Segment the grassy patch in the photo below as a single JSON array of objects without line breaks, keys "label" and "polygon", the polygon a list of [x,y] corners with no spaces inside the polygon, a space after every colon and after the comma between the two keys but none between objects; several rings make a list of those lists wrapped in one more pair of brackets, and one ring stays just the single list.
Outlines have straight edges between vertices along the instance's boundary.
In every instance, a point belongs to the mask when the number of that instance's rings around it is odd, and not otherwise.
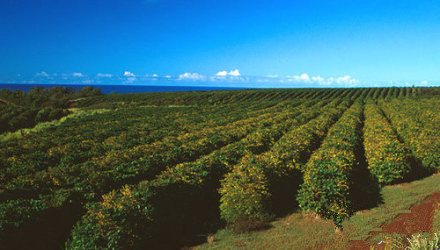
[{"label": "grassy patch", "polygon": [[[278,219],[272,222],[269,229],[258,231],[236,234],[229,230],[225,229],[221,230],[213,237],[214,241],[210,244],[206,243],[195,248],[202,249],[236,249],[240,248],[251,249],[314,249],[318,248],[331,249],[349,249],[349,240],[365,240],[368,236],[368,232],[372,231],[380,227],[381,225],[391,221],[400,213],[419,203],[431,194],[440,190],[440,175],[436,174],[424,179],[405,184],[401,184],[384,187],[381,192],[384,203],[372,209],[359,211],[354,214],[349,220],[344,222],[344,231],[341,233],[335,233],[334,225],[330,222],[317,219],[312,216],[302,213],[295,213],[283,218]],[[380,234],[370,240],[376,244],[387,237],[394,238],[398,238],[402,235],[386,235]],[[437,212],[435,223],[435,227],[440,228],[440,212]]]},{"label": "grassy patch", "polygon": [[232,231],[225,229],[219,231],[214,237],[214,242],[211,244],[205,244],[198,247],[201,249],[236,249],[240,248],[253,249],[296,249],[298,246],[312,248],[316,248],[324,245],[332,245],[336,249],[341,246],[342,234],[336,235],[335,238],[334,226],[331,222],[327,222],[320,219],[316,219],[311,216],[304,216],[298,213],[272,222],[269,229],[238,234],[234,234]]},{"label": "grassy patch", "polygon": [[380,227],[381,225],[391,221],[399,214],[418,204],[431,194],[440,190],[440,175],[437,174],[421,180],[408,183],[384,187],[381,192],[384,202],[382,205],[369,210],[360,211],[350,218],[350,220],[345,222],[344,227],[346,236],[350,238],[360,237],[362,239],[366,239],[368,236],[368,232],[372,231],[376,228]]},{"label": "grassy patch", "polygon": [[433,232],[440,232],[440,202],[437,206],[434,216],[433,227]]},{"label": "grassy patch", "polygon": [[385,249],[403,249],[408,246],[408,242],[406,237],[405,235],[397,234],[381,234],[373,237],[372,240],[377,243],[371,248],[374,249],[380,249],[385,246]]}]

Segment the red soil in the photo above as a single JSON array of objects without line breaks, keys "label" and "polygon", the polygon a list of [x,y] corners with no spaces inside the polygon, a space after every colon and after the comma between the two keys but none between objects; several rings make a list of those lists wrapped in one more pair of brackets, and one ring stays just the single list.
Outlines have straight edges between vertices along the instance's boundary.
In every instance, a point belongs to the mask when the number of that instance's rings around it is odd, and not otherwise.
[{"label": "red soil", "polygon": [[[432,233],[433,219],[434,213],[440,201],[440,193],[435,193],[431,195],[420,204],[411,208],[411,213],[406,213],[400,214],[391,222],[387,224],[381,226],[382,231],[373,231],[369,233],[367,240],[374,236],[378,234],[387,234],[396,233],[404,235],[408,237],[413,234],[424,232],[428,232]],[[370,245],[365,241],[358,240],[356,241],[350,241],[350,249],[370,249]]]}]

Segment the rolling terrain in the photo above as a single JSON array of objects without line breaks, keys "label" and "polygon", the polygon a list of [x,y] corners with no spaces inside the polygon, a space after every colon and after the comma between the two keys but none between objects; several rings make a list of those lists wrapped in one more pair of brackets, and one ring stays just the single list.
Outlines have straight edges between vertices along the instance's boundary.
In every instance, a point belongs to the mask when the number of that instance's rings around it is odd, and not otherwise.
[{"label": "rolling terrain", "polygon": [[[9,248],[80,249],[105,249],[176,248],[191,247],[205,243],[201,248],[274,248],[293,247],[275,240],[274,245],[267,245],[271,234],[297,238],[297,248],[349,248],[355,238],[368,245],[380,241],[379,236],[368,233],[394,219],[403,209],[408,209],[439,190],[440,154],[440,88],[402,88],[217,90],[219,91],[93,95],[78,96],[70,92],[65,101],[70,105],[59,105],[64,114],[50,119],[29,128],[8,129],[0,138],[0,241]],[[332,236],[307,241],[311,236],[302,230],[312,226],[323,232],[332,231]],[[401,207],[391,213],[389,204],[397,203],[404,192],[410,192],[414,199],[400,200]],[[439,230],[440,216],[435,215],[429,233]],[[387,216],[379,218],[373,213],[383,213],[384,206],[388,209]],[[0,110],[8,106],[10,101],[0,99]],[[372,218],[372,222],[361,216],[366,213]],[[245,242],[238,237],[248,237]]]}]

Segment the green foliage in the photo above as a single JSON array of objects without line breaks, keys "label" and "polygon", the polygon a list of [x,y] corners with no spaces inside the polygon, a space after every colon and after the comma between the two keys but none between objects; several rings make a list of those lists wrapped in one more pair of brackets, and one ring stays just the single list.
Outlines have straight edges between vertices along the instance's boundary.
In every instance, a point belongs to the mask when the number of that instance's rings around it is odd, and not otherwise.
[{"label": "green foliage", "polygon": [[37,123],[41,122],[45,122],[54,120],[59,119],[64,116],[68,114],[69,112],[59,108],[55,108],[47,107],[39,110],[35,118],[35,122]]},{"label": "green foliage", "polygon": [[352,213],[352,207],[349,199],[352,177],[351,179],[353,169],[357,167],[358,161],[356,157],[358,148],[361,146],[360,141],[360,130],[362,123],[361,119],[363,110],[361,103],[357,102],[350,108],[346,111],[338,122],[333,125],[322,145],[311,157],[304,170],[304,182],[301,186],[297,198],[300,207],[304,210],[313,212],[325,218],[333,221],[337,227],[341,227],[343,221],[349,217]]},{"label": "green foliage", "polygon": [[431,240],[424,238],[420,235],[412,235],[411,238],[408,238],[408,243],[409,241],[410,247],[408,247],[412,250],[432,250],[439,249],[440,247],[440,234],[435,232]]},{"label": "green foliage", "polygon": [[87,213],[83,218],[74,228],[70,238],[66,243],[66,248],[71,249],[94,249],[98,248],[113,249],[122,249],[133,248],[136,240],[136,234],[142,233],[149,235],[148,221],[152,211],[145,202],[151,195],[148,190],[137,191],[133,191],[131,187],[125,185],[119,193],[114,191],[108,194],[103,196],[103,201],[99,203],[93,203],[89,204]]},{"label": "green foliage", "polygon": [[[181,105],[201,106],[212,105],[221,105],[239,103],[252,103],[269,102],[292,101],[300,99],[320,99],[349,98],[353,100],[359,97],[380,99],[387,88],[373,88],[369,89],[272,89],[268,90],[254,89],[236,91],[232,90],[211,91],[189,92],[148,93],[118,94],[105,95],[86,98],[81,98],[78,102],[78,107],[89,108],[123,108],[145,106],[158,106]],[[427,95],[433,91],[438,91],[439,88],[434,88],[430,91],[426,91],[427,88],[423,88]],[[407,96],[416,96],[416,88],[413,92],[409,91]],[[396,88],[391,92],[399,91],[406,88]]]},{"label": "green foliage", "polygon": [[[225,173],[230,171],[231,164],[236,164],[246,153],[251,152],[257,153],[271,145],[275,141],[294,123],[294,119],[286,123],[286,119],[295,117],[299,114],[293,110],[291,112],[281,113],[274,117],[268,116],[258,124],[257,130],[236,143],[232,143],[194,162],[180,164],[163,172],[153,181],[141,183],[131,191],[152,194],[141,197],[150,197],[146,199],[141,199],[133,206],[148,207],[151,212],[146,215],[139,214],[135,216],[142,226],[149,229],[135,229],[135,240],[129,245],[121,241],[111,247],[138,247],[143,244],[168,244],[160,240],[166,235],[179,235],[183,240],[190,235],[200,231],[206,230],[216,223],[218,203],[217,191],[220,179]],[[84,228],[89,228],[93,226],[87,226],[89,220],[97,220],[98,215],[103,213],[105,203],[101,202],[97,205],[97,210],[89,211],[72,234],[80,241],[88,242],[88,240],[79,237],[76,231],[80,231]],[[109,223],[118,225],[129,219],[126,216],[119,217],[112,213],[109,216]],[[106,235],[115,233],[113,228],[100,228],[95,230],[104,230]],[[124,229],[124,234],[131,234]],[[177,205],[180,211],[174,210]],[[145,231],[150,233],[140,233]]]},{"label": "green foliage", "polygon": [[19,129],[32,127],[41,122],[51,121],[65,116],[70,113],[66,108],[69,107],[71,100],[80,97],[89,97],[102,95],[101,91],[92,87],[85,87],[76,93],[71,88],[59,87],[55,87],[47,89],[40,87],[34,87],[27,93],[18,90],[16,91],[10,91],[6,89],[0,90],[0,134],[9,131],[15,131]]},{"label": "green foliage", "polygon": [[13,105],[4,105],[0,107],[0,133],[8,131],[11,131],[32,126],[35,124],[35,119],[38,109],[29,108]]},{"label": "green foliage", "polygon": [[[298,179],[300,178],[299,169],[325,134],[330,125],[337,119],[349,103],[344,102],[338,110],[334,107],[340,102],[336,100],[323,108],[318,105],[312,107],[302,114],[303,119],[300,124],[307,123],[298,127],[294,126],[292,130],[283,135],[278,142],[274,144],[271,150],[261,155],[248,154],[243,159],[226,177],[222,182],[220,203],[221,216],[227,223],[235,227],[246,227],[250,230],[252,225],[258,225],[273,218],[275,212],[285,211],[293,206],[289,199],[293,200],[296,190],[288,191],[297,187]],[[320,113],[318,112],[323,110],[326,115],[322,115],[315,119],[311,119]]]},{"label": "green foliage", "polygon": [[[332,220],[337,226],[341,226],[343,221],[352,213],[350,201],[348,199],[349,192],[345,183],[349,183],[349,179],[346,174],[340,171],[339,167],[335,161],[327,160],[315,160],[313,167],[307,170],[307,176],[298,194],[299,206],[308,211],[316,213],[324,218]],[[349,164],[344,157],[339,160],[344,164]]]},{"label": "green foliage", "polygon": [[369,164],[369,168],[371,172],[377,179],[379,183],[386,184],[396,183],[403,180],[409,173],[411,169],[409,162],[409,152],[399,140],[388,121],[383,115],[379,107],[372,102],[368,102],[365,109],[364,143],[366,158]]},{"label": "green foliage", "polygon": [[80,90],[79,89],[75,95],[75,96],[79,98],[90,97],[95,96],[99,96],[103,95],[101,91],[101,89],[92,87],[93,86],[86,86]]},{"label": "green foliage", "polygon": [[268,181],[264,173],[264,169],[267,164],[259,156],[248,155],[241,161],[240,165],[237,165],[232,172],[227,175],[220,190],[221,198],[221,202],[220,207],[222,218],[231,224],[238,224],[246,222],[251,223],[255,221],[266,221],[272,218],[271,214],[267,213],[269,204],[270,194],[268,191]]},{"label": "green foliage", "polygon": [[438,115],[438,106],[440,102],[437,98],[421,98],[417,99],[408,99],[403,102],[396,100],[391,100],[387,102],[379,102],[384,111],[391,121],[397,132],[402,138],[412,153],[428,171],[435,172],[440,171],[440,128],[439,130],[440,118]]},{"label": "green foliage", "polygon": [[[437,97],[410,97],[421,92],[407,88],[403,97],[394,99],[398,89],[337,89],[259,90],[101,95],[89,88],[78,94],[61,88],[49,91],[37,89],[28,94],[17,92],[0,91],[0,127],[9,132],[9,123],[17,127],[29,121],[42,122],[33,129],[24,129],[13,134],[3,135],[0,141],[0,200],[4,206],[0,218],[7,231],[2,237],[23,238],[19,231],[29,233],[40,223],[42,234],[67,228],[70,232],[72,222],[76,222],[66,248],[82,249],[105,248],[137,248],[191,245],[193,237],[211,232],[226,223],[232,224],[244,221],[252,226],[294,208],[296,195],[301,207],[333,220],[338,226],[353,212],[348,198],[351,193],[351,174],[361,155],[362,105],[357,103],[342,115],[354,99],[382,97],[385,93],[388,100],[380,103],[406,145],[423,164],[434,166],[438,160],[438,113],[434,111],[440,104]],[[382,141],[391,141],[381,151],[381,156],[392,157],[401,153],[399,144],[391,137],[383,137]],[[66,116],[64,105],[76,105],[89,110],[78,110]],[[57,213],[70,217],[70,225],[62,220],[49,222]],[[383,160],[380,171],[400,167]],[[67,233],[61,233],[54,238],[63,241]],[[304,183],[297,195],[297,190],[304,174]]]}]

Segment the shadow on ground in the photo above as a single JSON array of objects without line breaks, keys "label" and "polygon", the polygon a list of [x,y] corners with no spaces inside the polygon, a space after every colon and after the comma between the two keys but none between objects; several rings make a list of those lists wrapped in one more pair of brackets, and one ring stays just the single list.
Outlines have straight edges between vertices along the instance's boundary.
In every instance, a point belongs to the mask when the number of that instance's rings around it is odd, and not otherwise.
[{"label": "shadow on ground", "polygon": [[[359,130],[359,135],[361,139],[356,153],[358,164],[354,169],[352,175],[352,183],[351,192],[349,198],[352,204],[353,213],[360,210],[370,209],[375,207],[383,203],[383,199],[380,193],[381,188],[377,180],[370,172],[368,168],[368,164],[366,160],[364,144],[364,139],[362,129]],[[364,124],[364,117],[362,117],[362,124]]]},{"label": "shadow on ground", "polygon": [[20,230],[12,231],[8,232],[6,236],[7,241],[3,243],[0,248],[5,249],[65,249],[64,243],[68,237],[73,226],[80,218],[84,211],[81,207],[74,204],[68,204],[68,205],[56,208],[49,209],[33,222],[20,228]]}]

